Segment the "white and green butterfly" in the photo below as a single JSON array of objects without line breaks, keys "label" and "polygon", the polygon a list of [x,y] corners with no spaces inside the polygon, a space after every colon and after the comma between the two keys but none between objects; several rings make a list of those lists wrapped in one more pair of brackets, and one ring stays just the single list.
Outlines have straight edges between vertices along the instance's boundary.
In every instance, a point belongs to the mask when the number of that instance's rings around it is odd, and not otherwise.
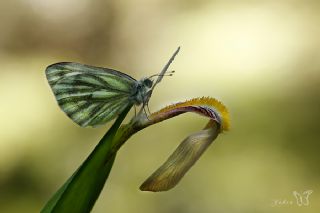
[{"label": "white and green butterfly", "polygon": [[[83,127],[90,126],[96,126],[104,124],[118,116],[126,108],[130,105],[139,105],[143,104],[142,108],[148,104],[149,99],[156,84],[160,82],[165,74],[169,66],[181,48],[179,47],[170,59],[159,75],[155,75],[137,80],[126,74],[112,69],[92,66],[71,62],[64,62],[53,64],[47,67],[46,72],[46,76],[58,103],[60,107],[74,122]],[[155,76],[159,76],[154,84],[151,78]]]}]

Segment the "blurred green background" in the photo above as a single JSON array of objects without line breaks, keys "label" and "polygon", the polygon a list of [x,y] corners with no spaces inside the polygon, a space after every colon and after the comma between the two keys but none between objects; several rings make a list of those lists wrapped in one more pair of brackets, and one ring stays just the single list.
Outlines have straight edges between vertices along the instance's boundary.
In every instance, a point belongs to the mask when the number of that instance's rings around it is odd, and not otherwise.
[{"label": "blurred green background", "polygon": [[[108,181],[93,210],[94,213],[111,212],[117,213],[136,212],[160,213],[167,212],[181,213],[242,212],[320,212],[320,154],[320,2],[316,0],[267,0],[234,1],[228,0],[134,0],[130,1],[118,0],[15,0],[0,2],[0,213],[38,212],[50,197],[88,155],[111,124],[98,128],[83,129],[74,124],[58,107],[45,78],[44,71],[47,65],[63,61],[72,61],[117,69],[138,79],[159,72],[176,48],[181,45],[182,49],[171,67],[177,73],[172,77],[165,78],[156,89],[150,102],[151,112],[173,102],[201,96],[212,96],[222,101],[230,109],[232,126],[231,131],[221,135],[183,179],[179,185],[171,191],[159,193],[140,192],[138,187],[169,155],[185,136],[202,128],[207,121],[197,115],[187,114],[153,126],[133,136],[120,151]],[[306,190],[313,190],[307,206],[298,206],[292,192],[297,191],[302,194]]]}]

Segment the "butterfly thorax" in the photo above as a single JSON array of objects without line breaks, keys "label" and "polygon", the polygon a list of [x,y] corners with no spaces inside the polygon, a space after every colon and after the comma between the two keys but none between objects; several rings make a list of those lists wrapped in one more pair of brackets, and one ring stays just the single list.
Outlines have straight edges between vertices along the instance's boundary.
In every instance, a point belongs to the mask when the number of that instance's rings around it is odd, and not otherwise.
[{"label": "butterfly thorax", "polygon": [[150,92],[151,92],[151,88],[153,84],[152,80],[151,80],[148,78],[144,78],[138,81],[137,80],[137,84],[135,90],[132,92],[134,93],[132,97],[133,97],[134,104],[139,105],[148,101]]}]

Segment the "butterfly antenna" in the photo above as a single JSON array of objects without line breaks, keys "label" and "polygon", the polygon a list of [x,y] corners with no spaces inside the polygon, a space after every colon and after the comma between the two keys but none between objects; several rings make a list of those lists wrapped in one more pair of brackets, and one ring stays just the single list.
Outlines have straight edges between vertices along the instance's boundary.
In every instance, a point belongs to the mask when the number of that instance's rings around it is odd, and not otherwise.
[{"label": "butterfly antenna", "polygon": [[160,74],[155,74],[148,77],[149,78],[157,77],[158,76],[163,76],[161,77],[166,76],[172,76],[174,72],[175,74],[175,71],[173,70],[171,71],[169,71],[162,75]]}]

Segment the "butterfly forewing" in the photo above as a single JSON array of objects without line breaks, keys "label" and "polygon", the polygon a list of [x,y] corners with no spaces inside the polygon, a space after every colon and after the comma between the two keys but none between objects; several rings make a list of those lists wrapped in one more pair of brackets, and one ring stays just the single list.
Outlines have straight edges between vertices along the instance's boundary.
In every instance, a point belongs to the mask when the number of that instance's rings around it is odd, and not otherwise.
[{"label": "butterfly forewing", "polygon": [[58,103],[61,108],[73,121],[82,126],[95,126],[103,124],[119,115],[128,105],[133,105],[132,96],[136,88],[137,81],[128,75],[115,70],[68,62],[64,62],[51,65],[46,69],[46,76]]}]

